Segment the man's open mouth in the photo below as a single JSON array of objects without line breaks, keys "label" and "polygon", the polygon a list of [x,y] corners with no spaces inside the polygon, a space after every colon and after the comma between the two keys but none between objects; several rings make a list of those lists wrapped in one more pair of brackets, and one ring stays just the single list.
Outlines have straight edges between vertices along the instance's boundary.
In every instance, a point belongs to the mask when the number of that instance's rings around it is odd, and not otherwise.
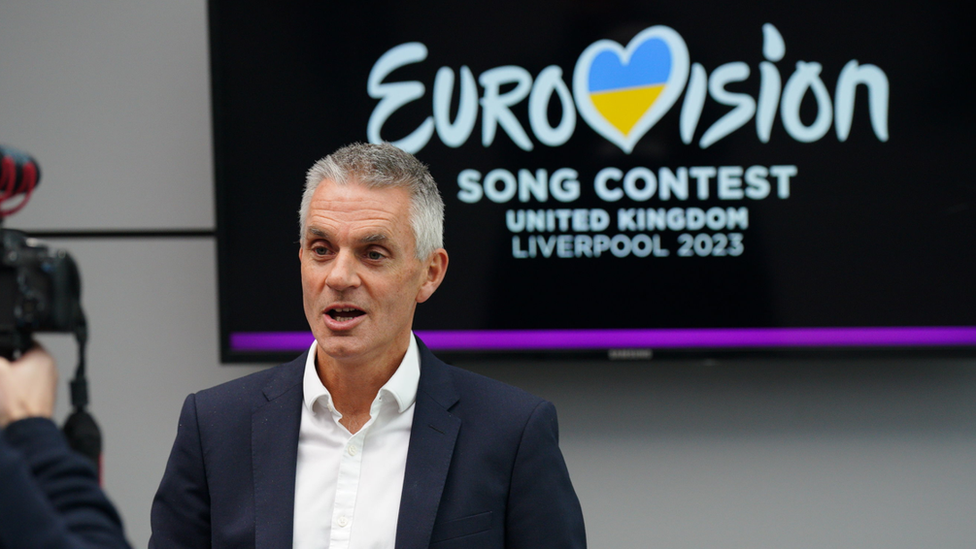
[{"label": "man's open mouth", "polygon": [[338,322],[344,322],[365,314],[365,312],[359,309],[350,307],[336,307],[328,310],[326,314]]}]

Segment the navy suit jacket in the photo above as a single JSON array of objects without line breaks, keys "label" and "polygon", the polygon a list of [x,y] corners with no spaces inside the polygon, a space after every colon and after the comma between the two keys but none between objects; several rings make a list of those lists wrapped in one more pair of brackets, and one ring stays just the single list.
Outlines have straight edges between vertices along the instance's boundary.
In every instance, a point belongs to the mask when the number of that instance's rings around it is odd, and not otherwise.
[{"label": "navy suit jacket", "polygon": [[[396,549],[445,548],[585,548],[585,536],[581,509],[559,448],[556,415],[552,404],[508,385],[447,365],[420,344],[421,372],[406,465],[395,543]],[[152,507],[152,535],[149,548],[284,548],[292,546],[297,453],[303,394],[303,375],[307,353],[288,363],[189,396],[185,401],[174,447]]]}]

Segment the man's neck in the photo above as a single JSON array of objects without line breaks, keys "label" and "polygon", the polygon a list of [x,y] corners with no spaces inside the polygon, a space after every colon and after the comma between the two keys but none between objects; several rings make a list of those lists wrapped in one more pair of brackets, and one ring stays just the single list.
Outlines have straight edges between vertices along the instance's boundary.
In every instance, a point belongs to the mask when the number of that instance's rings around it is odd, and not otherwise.
[{"label": "man's neck", "polygon": [[401,351],[371,360],[338,360],[319,351],[316,356],[316,370],[321,381],[332,397],[333,404],[342,416],[340,422],[352,433],[356,433],[370,418],[371,406],[378,392],[391,378],[401,363],[410,345]]}]

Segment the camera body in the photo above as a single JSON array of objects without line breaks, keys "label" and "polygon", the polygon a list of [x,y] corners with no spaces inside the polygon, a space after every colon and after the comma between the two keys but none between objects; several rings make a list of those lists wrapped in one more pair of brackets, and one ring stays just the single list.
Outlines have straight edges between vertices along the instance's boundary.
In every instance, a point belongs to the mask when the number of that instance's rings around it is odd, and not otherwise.
[{"label": "camera body", "polygon": [[32,343],[32,333],[37,332],[59,332],[76,333],[86,328],[80,301],[80,278],[78,268],[72,257],[65,250],[52,250],[42,242],[16,230],[0,229],[0,354],[9,358],[28,349]]}]

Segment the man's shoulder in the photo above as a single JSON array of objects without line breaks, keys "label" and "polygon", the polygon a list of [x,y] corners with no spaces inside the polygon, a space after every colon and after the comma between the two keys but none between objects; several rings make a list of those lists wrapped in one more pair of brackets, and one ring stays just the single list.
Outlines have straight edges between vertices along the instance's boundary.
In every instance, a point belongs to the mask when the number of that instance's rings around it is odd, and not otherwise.
[{"label": "man's shoulder", "polygon": [[473,394],[486,396],[496,401],[500,400],[514,406],[536,407],[543,399],[522,389],[484,375],[451,365],[447,365],[450,374],[463,394],[467,397]]},{"label": "man's shoulder", "polygon": [[[458,405],[464,409],[490,411],[493,416],[513,414],[519,416],[531,414],[534,410],[547,401],[520,388],[462,368],[447,364],[430,354],[434,360],[427,359],[422,362],[422,368],[428,368],[428,373],[440,378],[449,380],[449,384],[456,392]],[[422,378],[426,377],[422,370]]]},{"label": "man's shoulder", "polygon": [[254,397],[263,395],[262,400],[275,398],[284,392],[297,386],[300,388],[302,383],[307,352],[291,361],[270,368],[234,379],[194,393],[198,406],[202,403],[243,403]]},{"label": "man's shoulder", "polygon": [[[427,394],[437,404],[432,407],[428,399],[423,414],[429,414],[433,410],[443,411],[463,423],[457,443],[468,449],[505,459],[513,459],[526,436],[534,440],[558,441],[556,411],[552,403],[524,390],[480,374],[436,361],[429,364],[422,362],[422,380],[425,375],[423,368],[428,368],[428,379],[435,378],[426,384],[422,382],[419,390]],[[440,378],[440,384],[433,381]]]}]

